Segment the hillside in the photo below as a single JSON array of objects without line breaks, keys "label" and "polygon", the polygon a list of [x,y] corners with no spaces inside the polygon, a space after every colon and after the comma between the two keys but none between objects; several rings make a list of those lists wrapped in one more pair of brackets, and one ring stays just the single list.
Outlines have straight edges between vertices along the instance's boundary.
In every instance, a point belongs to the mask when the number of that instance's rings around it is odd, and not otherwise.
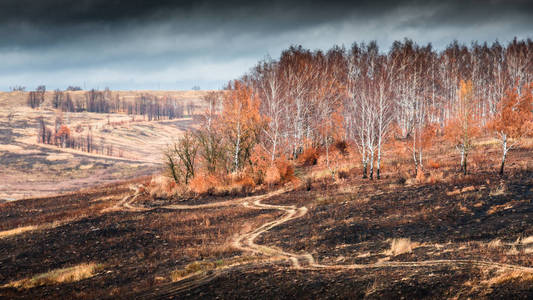
[{"label": "hillside", "polygon": [[[61,193],[154,173],[160,171],[162,154],[165,147],[181,135],[183,131],[195,125],[190,115],[171,120],[149,121],[144,116],[121,113],[60,112],[52,107],[53,92],[46,91],[45,100],[39,108],[33,109],[27,105],[28,92],[0,92],[0,200],[10,200]],[[47,126],[53,129],[55,120],[60,116],[73,134],[81,138],[90,133],[96,149],[90,153],[83,151],[38,143],[38,117],[43,117]],[[172,97],[185,105],[192,103],[196,112],[202,109],[202,97],[208,92],[201,91],[113,91],[111,95],[130,102],[142,93],[156,97]],[[74,101],[85,99],[85,91],[68,92]]]},{"label": "hillside", "polygon": [[147,180],[140,180],[57,197],[17,201],[1,204],[0,243],[0,295],[9,298],[116,298],[157,299],[170,297],[203,299],[216,298],[379,298],[532,298],[533,262],[531,255],[533,244],[533,225],[530,216],[533,211],[533,172],[514,168],[506,178],[499,178],[491,173],[442,181],[438,183],[398,183],[394,177],[374,182],[359,179],[357,173],[349,173],[343,180],[317,179],[309,186],[293,184],[249,196],[237,195],[227,198],[205,196],[192,202],[152,198]]}]

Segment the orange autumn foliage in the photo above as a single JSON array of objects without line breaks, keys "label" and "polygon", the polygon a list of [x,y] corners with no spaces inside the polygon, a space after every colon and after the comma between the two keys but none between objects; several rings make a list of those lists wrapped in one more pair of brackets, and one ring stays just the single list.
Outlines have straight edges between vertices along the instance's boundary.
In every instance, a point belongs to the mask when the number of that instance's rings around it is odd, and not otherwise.
[{"label": "orange autumn foliage", "polygon": [[202,174],[196,174],[196,176],[190,180],[189,185],[188,185],[191,191],[199,195],[204,194],[205,194],[211,190],[221,185],[221,183],[217,176],[216,176],[212,174],[206,174],[200,173]]},{"label": "orange autumn foliage", "polygon": [[264,182],[269,185],[273,185],[278,184],[281,180],[281,176],[278,169],[275,165],[271,165],[266,171]]},{"label": "orange autumn foliage", "polygon": [[223,132],[228,140],[231,151],[232,171],[236,172],[241,170],[249,159],[250,153],[257,141],[257,137],[263,122],[259,110],[260,100],[257,95],[253,92],[252,88],[247,86],[243,81],[235,80],[228,85],[228,92],[223,95],[223,106],[221,122],[220,124]]},{"label": "orange autumn foliage", "polygon": [[308,147],[302,152],[298,159],[301,164],[305,166],[309,166],[316,165],[319,157],[320,155],[318,150],[314,147]]},{"label": "orange autumn foliage", "polygon": [[445,137],[458,149],[461,155],[461,169],[466,176],[467,172],[467,158],[473,146],[473,141],[480,133],[479,120],[475,113],[475,108],[477,104],[474,97],[472,82],[469,80],[467,81],[461,81],[459,91],[459,99],[456,110],[455,117],[449,121],[446,127],[446,133]]},{"label": "orange autumn foliage", "polygon": [[271,166],[267,169],[265,179],[265,183],[272,185],[289,182],[295,178],[294,173],[294,169],[292,164],[286,157],[282,156],[276,160],[275,164]]},{"label": "orange autumn foliage", "polygon": [[498,108],[498,112],[490,123],[488,128],[501,135],[506,135],[507,138],[512,139],[518,139],[533,134],[533,82],[529,86],[525,86],[521,96],[518,95],[517,87],[507,92],[506,96],[500,101]]},{"label": "orange autumn foliage", "polygon": [[499,174],[503,175],[506,158],[508,151],[512,149],[521,142],[524,137],[533,135],[533,83],[523,86],[521,95],[520,96],[516,87],[507,92],[506,96],[500,101],[497,114],[489,124],[488,128],[494,132],[501,143],[502,155],[502,159]]},{"label": "orange autumn foliage", "polygon": [[438,162],[434,161],[429,160],[431,161],[428,162],[428,166],[433,169],[439,169],[441,166]]},{"label": "orange autumn foliage", "polygon": [[56,136],[59,137],[69,137],[71,133],[70,134],[70,129],[65,125],[61,125],[60,129],[57,131]]}]

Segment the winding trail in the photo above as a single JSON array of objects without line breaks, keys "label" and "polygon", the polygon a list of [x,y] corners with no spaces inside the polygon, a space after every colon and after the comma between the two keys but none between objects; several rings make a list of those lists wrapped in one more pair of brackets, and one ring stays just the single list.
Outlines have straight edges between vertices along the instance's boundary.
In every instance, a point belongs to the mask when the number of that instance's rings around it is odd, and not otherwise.
[{"label": "winding trail", "polygon": [[[278,210],[284,212],[282,216],[272,221],[265,223],[251,231],[234,237],[231,246],[242,251],[264,256],[266,261],[275,262],[284,260],[289,262],[294,269],[317,270],[355,270],[385,268],[409,268],[439,266],[473,266],[494,268],[533,273],[533,268],[524,266],[477,260],[434,260],[398,262],[391,261],[366,264],[347,264],[327,265],[316,262],[310,253],[295,254],[275,247],[254,243],[259,236],[275,227],[301,217],[307,213],[307,207],[302,207],[266,204],[262,201],[289,191],[288,189],[282,189],[263,195],[253,196],[221,202],[195,205],[170,205],[158,207],[173,210],[182,210],[223,207],[241,205],[246,208],[257,209]],[[148,298],[164,296],[168,296],[204,285],[223,274],[245,267],[241,264],[227,266],[221,270],[212,270],[207,273],[196,273],[162,287],[155,293],[151,291],[143,295],[136,295],[142,298]],[[137,187],[133,196],[127,196],[117,204],[120,209],[130,211],[149,211],[157,208],[138,207],[133,204],[139,193],[139,188]]]}]

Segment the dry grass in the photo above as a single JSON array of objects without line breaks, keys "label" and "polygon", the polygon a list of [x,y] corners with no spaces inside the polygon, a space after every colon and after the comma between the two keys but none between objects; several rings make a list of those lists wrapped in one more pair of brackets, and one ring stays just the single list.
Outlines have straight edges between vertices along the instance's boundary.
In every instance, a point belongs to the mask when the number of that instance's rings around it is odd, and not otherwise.
[{"label": "dry grass", "polygon": [[42,226],[35,226],[31,225],[29,226],[25,226],[12,229],[3,231],[0,231],[0,239],[21,234],[27,232],[39,229]]},{"label": "dry grass", "polygon": [[520,243],[525,245],[529,244],[533,244],[533,236],[529,236],[529,237],[524,238],[520,240]]},{"label": "dry grass", "polygon": [[39,230],[50,229],[54,228],[81,218],[86,217],[86,215],[79,215],[77,218],[73,219],[69,219],[48,223],[37,225],[33,225],[18,227],[16,228],[3,231],[0,231],[0,239],[14,236],[22,234],[28,232]]},{"label": "dry grass", "polygon": [[11,282],[2,287],[10,287],[18,289],[28,289],[39,286],[67,283],[79,281],[93,276],[104,267],[100,264],[92,263],[85,263],[74,266],[55,270],[37,275],[31,278],[27,278]]},{"label": "dry grass", "polygon": [[490,248],[498,248],[502,246],[502,242],[501,239],[497,238],[498,239],[495,239],[489,242],[487,246]]},{"label": "dry grass", "polygon": [[154,176],[151,181],[146,188],[146,190],[152,197],[157,198],[165,198],[170,197],[178,193],[177,186],[173,180],[167,176],[163,176],[159,175],[160,176]]},{"label": "dry grass", "polygon": [[501,185],[496,188],[491,190],[489,194],[491,196],[500,196],[505,194],[507,190],[506,186],[505,185]]},{"label": "dry grass", "polygon": [[461,194],[471,192],[476,190],[474,186],[468,186],[461,189],[456,189],[452,191],[445,193],[449,196],[452,196]]},{"label": "dry grass", "polygon": [[420,244],[416,242],[412,242],[410,238],[394,238],[391,242],[391,246],[389,250],[385,252],[386,255],[390,255],[394,256],[406,253],[410,253],[413,249],[417,248]]},{"label": "dry grass", "polygon": [[507,271],[503,272],[496,276],[490,279],[485,281],[484,283],[489,285],[490,286],[496,285],[500,285],[510,281],[515,281],[523,283],[533,283],[533,273],[524,271],[516,270],[510,270],[512,271]]},{"label": "dry grass", "polygon": [[431,170],[433,171],[430,171],[429,175],[426,180],[426,182],[430,184],[434,184],[439,182],[443,182],[445,178],[444,173],[444,172],[436,170]]},{"label": "dry grass", "polygon": [[[502,211],[510,209],[526,201],[528,202],[530,200],[520,200],[522,201],[512,200],[514,201],[510,201],[504,204],[491,206],[487,213],[489,215]],[[533,242],[533,239],[531,239],[530,242]]]},{"label": "dry grass", "polygon": [[252,261],[256,261],[258,258],[254,256],[241,256],[236,258],[226,259],[221,259],[214,261],[199,261],[193,262],[189,264],[183,269],[173,271],[170,275],[172,281],[175,282],[187,277],[193,275],[210,271],[214,270],[247,263]]}]

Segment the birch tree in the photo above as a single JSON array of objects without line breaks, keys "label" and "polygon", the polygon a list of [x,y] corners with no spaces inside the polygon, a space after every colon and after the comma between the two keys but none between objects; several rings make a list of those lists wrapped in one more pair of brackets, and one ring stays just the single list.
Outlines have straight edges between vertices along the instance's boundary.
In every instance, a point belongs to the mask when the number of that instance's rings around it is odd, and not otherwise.
[{"label": "birch tree", "polygon": [[519,145],[523,138],[533,134],[533,83],[522,88],[523,91],[521,96],[518,95],[518,88],[516,87],[508,91],[506,96],[499,102],[498,110],[490,124],[489,127],[499,140],[501,145],[502,155],[499,174],[503,175],[507,155],[509,151]]}]

